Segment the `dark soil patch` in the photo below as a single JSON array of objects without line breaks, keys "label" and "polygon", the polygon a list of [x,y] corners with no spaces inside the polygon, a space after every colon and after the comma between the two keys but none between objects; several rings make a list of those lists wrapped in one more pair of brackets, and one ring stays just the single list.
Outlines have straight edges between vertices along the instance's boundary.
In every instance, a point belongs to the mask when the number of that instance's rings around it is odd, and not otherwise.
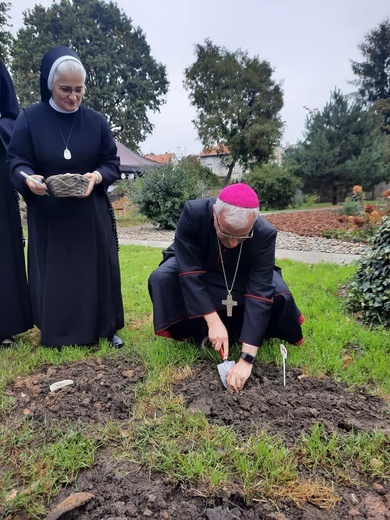
[{"label": "dark soil patch", "polygon": [[202,411],[211,423],[222,425],[232,425],[236,431],[243,435],[255,430],[265,430],[270,434],[282,437],[286,445],[290,447],[295,444],[302,432],[309,433],[315,423],[324,423],[329,433],[335,431],[339,434],[377,429],[381,429],[390,433],[390,418],[386,416],[386,406],[382,399],[362,391],[350,391],[342,384],[335,381],[328,377],[313,378],[305,376],[300,370],[286,369],[286,386],[284,386],[282,368],[270,365],[255,364],[250,378],[243,392],[239,394],[231,394],[226,391],[216,400],[215,396],[221,392],[221,384],[215,374],[216,367],[209,363],[201,363],[194,368],[194,377],[190,381],[186,381],[177,386],[176,390],[184,397],[188,407]]},{"label": "dark soil patch", "polygon": [[[114,460],[108,450],[100,452],[96,465],[80,474],[77,483],[64,488],[51,504],[52,509],[75,491],[91,493],[92,497],[86,504],[56,517],[63,520],[78,519],[82,520],[141,519],[193,520],[197,519],[218,520],[240,519],[295,520],[386,520],[390,519],[390,490],[380,482],[364,482],[353,488],[334,487],[341,501],[333,510],[323,510],[308,502],[301,509],[293,503],[282,501],[247,504],[232,490],[222,490],[221,494],[209,497],[200,489],[189,488],[185,483],[176,485],[157,472],[150,472],[140,464]],[[246,434],[254,428],[282,436],[288,446],[294,444],[302,431],[309,432],[315,422],[324,422],[327,429],[343,434],[352,430],[371,431],[376,428],[389,431],[390,423],[385,404],[380,398],[362,390],[350,391],[343,385],[328,378],[313,378],[304,376],[300,371],[288,369],[284,388],[281,368],[273,366],[257,366],[243,393],[231,396],[221,385],[215,363],[203,361],[194,365],[191,377],[173,387],[174,393],[182,395],[188,407],[202,411],[211,423],[232,426],[240,434]],[[69,365],[44,367],[38,372],[27,377],[19,377],[5,392],[18,400],[13,415],[30,417],[43,424],[46,419],[83,421],[102,425],[109,419],[128,421],[134,404],[136,383],[143,380],[144,370],[138,364],[118,356],[106,359],[92,358]],[[62,379],[72,379],[75,384],[51,393],[48,386]]]},{"label": "dark soil patch", "polygon": [[[135,398],[135,383],[143,379],[144,372],[140,365],[117,357],[104,359],[100,358],[91,358],[68,365],[43,367],[41,371],[25,377],[18,377],[14,384],[8,387],[4,394],[18,399],[19,410],[13,412],[32,418],[39,423],[56,420],[67,420],[76,421],[81,420],[85,423],[103,424],[110,420],[127,420]],[[64,380],[72,380],[74,384],[53,392],[49,388],[51,384]]]},{"label": "dark soil patch", "polygon": [[[93,469],[85,471],[78,480],[77,490],[88,491],[94,495],[91,501],[83,507],[60,516],[62,520],[120,520],[128,518],[140,520],[145,518],[171,520],[231,520],[235,519],[246,520],[361,520],[387,520],[389,513],[389,491],[382,487],[365,486],[358,489],[338,489],[341,501],[339,506],[332,510],[321,509],[308,502],[301,509],[292,502],[271,501],[249,505],[245,504],[240,496],[226,491],[208,498],[201,490],[188,487],[184,484],[175,485],[154,472],[150,474],[136,464],[128,462],[113,462],[107,454],[102,454],[101,459]],[[76,489],[72,487],[63,491],[56,499],[57,504]]]}]

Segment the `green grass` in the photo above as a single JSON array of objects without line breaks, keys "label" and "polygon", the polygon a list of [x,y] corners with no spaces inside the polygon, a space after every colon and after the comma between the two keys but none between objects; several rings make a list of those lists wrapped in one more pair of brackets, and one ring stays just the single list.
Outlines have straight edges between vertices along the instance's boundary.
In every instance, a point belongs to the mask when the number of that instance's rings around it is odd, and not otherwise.
[{"label": "green grass", "polygon": [[350,471],[351,466],[358,468],[361,473],[371,477],[383,477],[383,471],[390,467],[390,442],[388,436],[381,432],[375,431],[371,434],[365,432],[351,433],[343,438],[335,434],[325,433],[324,425],[316,424],[309,436],[303,434],[300,440],[300,459],[308,469],[320,467],[342,482],[351,484],[353,480]]},{"label": "green grass", "polygon": [[[249,435],[243,442],[231,428],[211,426],[200,412],[187,411],[180,402],[172,400],[164,405],[164,413],[160,420],[146,420],[136,429],[134,443],[142,458],[149,466],[164,472],[174,481],[185,481],[193,485],[201,483],[208,492],[235,485],[248,499],[260,493],[271,495],[277,488],[295,483],[298,477],[297,463],[289,450],[279,441],[265,434],[259,435]],[[127,448],[122,455],[126,454]]]},{"label": "green grass", "polygon": [[[144,365],[147,375],[145,381],[137,387],[135,409],[125,428],[120,424],[112,423],[105,427],[53,423],[42,428],[31,419],[16,421],[12,415],[14,399],[3,392],[7,383],[35,371],[44,365],[70,363],[92,356],[117,356],[104,340],[94,349],[69,347],[61,350],[43,348],[39,344],[39,333],[35,329],[19,336],[20,346],[17,350],[1,350],[0,363],[0,516],[23,514],[30,518],[41,518],[47,511],[48,500],[57,494],[61,486],[75,480],[80,471],[94,465],[97,451],[107,446],[115,457],[130,458],[162,471],[174,482],[186,482],[203,489],[206,494],[231,489],[241,494],[248,503],[253,499],[283,497],[302,505],[308,497],[321,507],[331,507],[338,501],[331,487],[300,478],[301,467],[305,468],[306,475],[320,467],[335,482],[348,483],[359,477],[389,479],[389,438],[378,432],[366,434],[352,432],[347,436],[325,433],[324,426],[317,423],[310,434],[303,435],[296,447],[287,448],[282,441],[261,431],[240,438],[233,428],[211,426],[203,414],[187,410],[180,398],[171,396],[171,382],[185,377],[193,362],[205,355],[187,343],[178,343],[155,336],[152,329],[151,306],[147,288],[148,275],[162,259],[161,250],[146,247],[122,246],[120,252],[126,324],[121,334],[127,346],[119,353],[129,359],[135,359]],[[290,367],[299,367],[308,375],[324,374],[346,383],[352,388],[360,385],[387,398],[390,394],[389,361],[390,335],[388,330],[368,328],[343,311],[343,288],[357,267],[326,264],[311,265],[285,260],[278,262],[306,319],[304,326],[305,341],[302,346],[289,349],[288,363]],[[258,354],[258,363],[280,363],[279,342],[274,340],[263,345]]]},{"label": "green grass", "polygon": [[[46,511],[45,505],[46,501],[57,494],[62,487],[75,480],[80,471],[93,465],[97,450],[104,446],[106,434],[110,427],[98,432],[89,430],[81,425],[74,426],[70,423],[65,423],[61,427],[57,424],[45,424],[40,427],[29,421],[16,423],[10,420],[4,422],[0,427],[0,466],[3,470],[0,480],[0,505],[6,506],[3,512],[7,518],[7,513],[13,513],[27,511],[30,518],[40,518]],[[13,500],[9,499],[14,496]]]}]

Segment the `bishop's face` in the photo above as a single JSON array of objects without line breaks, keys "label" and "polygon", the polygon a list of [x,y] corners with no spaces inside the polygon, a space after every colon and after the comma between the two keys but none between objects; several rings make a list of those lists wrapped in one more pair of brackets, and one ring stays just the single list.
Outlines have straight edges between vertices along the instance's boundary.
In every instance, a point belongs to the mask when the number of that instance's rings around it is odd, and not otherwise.
[{"label": "bishop's face", "polygon": [[229,248],[234,248],[241,244],[245,240],[252,238],[253,234],[253,228],[256,218],[256,217],[249,218],[246,225],[242,227],[233,226],[226,221],[223,211],[217,216],[215,210],[213,210],[214,222],[214,226],[218,238],[224,247]]},{"label": "bishop's face", "polygon": [[52,95],[53,100],[58,107],[67,111],[75,111],[80,105],[85,92],[84,77],[83,73],[62,73],[57,76],[56,80],[53,84]]}]

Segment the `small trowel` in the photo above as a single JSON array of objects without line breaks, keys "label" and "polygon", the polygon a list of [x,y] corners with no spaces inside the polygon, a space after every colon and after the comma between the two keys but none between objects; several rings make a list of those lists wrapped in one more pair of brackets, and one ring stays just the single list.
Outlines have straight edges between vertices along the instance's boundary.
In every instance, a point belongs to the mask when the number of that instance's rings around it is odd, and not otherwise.
[{"label": "small trowel", "polygon": [[[223,362],[217,365],[217,366],[221,381],[225,388],[227,388],[227,374],[231,368],[235,365],[235,361],[231,361],[225,360]],[[224,357],[224,351],[223,347],[219,350],[220,356],[221,354],[222,360]]]},{"label": "small trowel", "polygon": [[[218,370],[221,381],[224,387],[227,389],[227,374],[231,368],[235,365],[235,361],[233,361],[223,360],[223,362],[217,365]],[[202,342],[201,344],[201,348],[205,351],[206,351],[206,346],[209,341],[208,337],[205,337]],[[224,350],[222,346],[219,352],[222,359],[224,358]]]}]

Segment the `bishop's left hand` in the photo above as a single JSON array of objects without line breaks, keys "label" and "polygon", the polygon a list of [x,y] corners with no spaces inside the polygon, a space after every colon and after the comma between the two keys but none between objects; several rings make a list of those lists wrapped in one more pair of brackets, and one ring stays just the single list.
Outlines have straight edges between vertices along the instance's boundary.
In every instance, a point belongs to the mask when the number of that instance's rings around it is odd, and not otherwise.
[{"label": "bishop's left hand", "polygon": [[242,359],[240,359],[229,371],[227,374],[228,391],[237,393],[243,390],[244,387],[247,380],[250,376],[252,371],[253,365],[249,363]]}]

